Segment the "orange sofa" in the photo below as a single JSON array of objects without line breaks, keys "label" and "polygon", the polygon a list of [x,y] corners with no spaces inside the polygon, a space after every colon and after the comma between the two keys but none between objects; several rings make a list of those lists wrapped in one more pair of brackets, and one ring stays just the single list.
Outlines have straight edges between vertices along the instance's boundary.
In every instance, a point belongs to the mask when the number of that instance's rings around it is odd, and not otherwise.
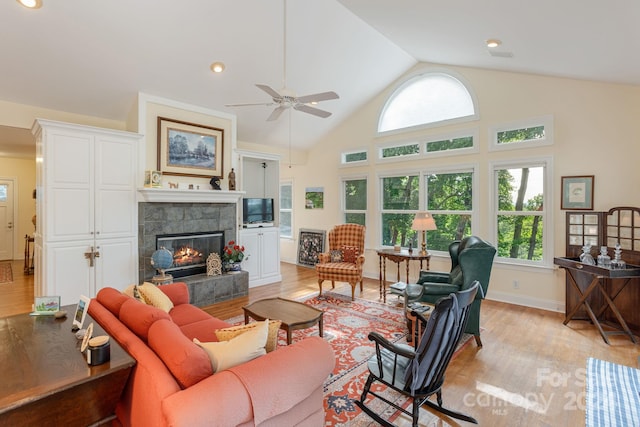
[{"label": "orange sofa", "polygon": [[283,347],[230,369],[213,373],[210,360],[205,351],[193,342],[193,337],[205,342],[217,341],[215,330],[231,325],[190,304],[188,289],[185,283],[176,283],[159,287],[175,305],[169,313],[142,303],[112,288],[103,288],[89,304],[89,315],[135,359],[136,363],[116,410],[117,419],[125,426],[318,426],[324,425],[323,383],[334,368],[335,358],[330,345],[320,337],[310,337]]}]

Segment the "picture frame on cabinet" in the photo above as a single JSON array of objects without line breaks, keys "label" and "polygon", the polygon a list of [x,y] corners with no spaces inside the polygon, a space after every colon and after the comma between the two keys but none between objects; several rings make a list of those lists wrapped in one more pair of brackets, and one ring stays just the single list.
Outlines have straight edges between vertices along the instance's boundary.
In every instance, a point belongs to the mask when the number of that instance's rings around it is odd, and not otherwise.
[{"label": "picture frame on cabinet", "polygon": [[158,117],[157,122],[158,127],[157,132],[157,158],[158,170],[167,175],[200,177],[223,176],[223,157],[224,130],[220,128],[181,121],[163,117]]},{"label": "picture frame on cabinet", "polygon": [[318,263],[318,254],[323,253],[325,245],[325,238],[326,232],[322,230],[300,229],[298,243],[298,264],[302,266],[313,267]]},{"label": "picture frame on cabinet", "polygon": [[34,302],[33,311],[30,315],[55,315],[60,309],[60,296],[44,296],[40,297],[35,297]]},{"label": "picture frame on cabinet", "polygon": [[562,190],[561,201],[561,209],[566,210],[593,210],[594,202],[594,175],[585,175],[583,176],[565,176],[561,177],[561,186]]}]

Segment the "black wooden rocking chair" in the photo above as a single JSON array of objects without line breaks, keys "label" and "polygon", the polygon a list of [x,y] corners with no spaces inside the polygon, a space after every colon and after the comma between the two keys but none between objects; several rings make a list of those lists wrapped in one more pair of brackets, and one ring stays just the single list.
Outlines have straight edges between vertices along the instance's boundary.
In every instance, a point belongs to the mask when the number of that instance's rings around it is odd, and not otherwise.
[{"label": "black wooden rocking chair", "polygon": [[[354,401],[363,411],[383,426],[394,427],[391,423],[383,419],[364,404],[368,393],[412,417],[414,427],[418,426],[419,409],[424,404],[448,416],[477,424],[476,420],[469,416],[443,407],[441,390],[446,369],[461,338],[467,322],[471,305],[480,284],[476,281],[469,289],[452,294],[439,300],[429,319],[425,319],[420,313],[412,312],[420,321],[426,322],[423,336],[416,349],[404,344],[393,344],[376,332],[369,333],[368,338],[376,344],[376,354],[368,360],[369,375],[359,401]],[[413,402],[412,413],[371,390],[371,386],[374,381],[378,381],[395,390],[411,398]],[[427,399],[434,393],[437,397],[437,404]]]}]

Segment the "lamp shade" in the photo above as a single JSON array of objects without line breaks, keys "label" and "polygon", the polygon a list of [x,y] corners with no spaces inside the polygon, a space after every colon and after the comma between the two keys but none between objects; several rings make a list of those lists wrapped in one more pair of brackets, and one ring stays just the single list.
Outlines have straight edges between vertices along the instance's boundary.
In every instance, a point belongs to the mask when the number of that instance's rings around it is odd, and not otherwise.
[{"label": "lamp shade", "polygon": [[418,212],[415,216],[412,223],[412,229],[417,231],[421,231],[436,230],[437,227],[433,218],[431,214],[427,212]]}]

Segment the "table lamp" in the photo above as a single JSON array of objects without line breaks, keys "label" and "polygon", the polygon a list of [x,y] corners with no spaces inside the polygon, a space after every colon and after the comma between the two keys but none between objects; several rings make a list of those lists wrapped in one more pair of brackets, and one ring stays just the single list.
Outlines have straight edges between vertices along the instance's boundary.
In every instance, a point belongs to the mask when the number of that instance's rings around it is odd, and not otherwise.
[{"label": "table lamp", "polygon": [[431,214],[427,212],[418,212],[415,216],[412,223],[412,229],[416,231],[422,231],[422,249],[420,253],[421,256],[425,256],[429,254],[426,249],[426,230],[436,230],[437,227],[433,218]]}]

